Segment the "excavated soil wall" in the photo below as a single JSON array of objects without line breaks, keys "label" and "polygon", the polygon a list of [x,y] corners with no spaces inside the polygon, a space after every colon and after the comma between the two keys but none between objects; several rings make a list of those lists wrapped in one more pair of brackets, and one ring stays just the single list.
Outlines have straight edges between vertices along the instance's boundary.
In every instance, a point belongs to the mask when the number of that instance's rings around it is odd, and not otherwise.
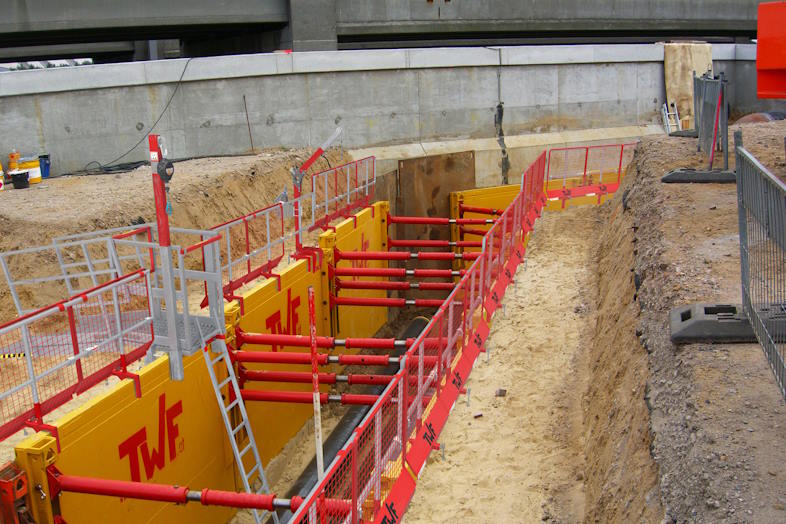
[{"label": "excavated soil wall", "polygon": [[[155,215],[150,168],[143,166],[131,172],[89,176],[72,176],[49,179],[26,190],[6,190],[0,193],[0,253],[47,244],[55,237],[155,221]],[[205,229],[272,204],[284,190],[292,197],[292,180],[288,169],[303,163],[312,152],[305,149],[286,150],[278,148],[264,151],[253,156],[208,158],[176,162],[170,193],[173,210],[170,225],[184,228]],[[27,278],[60,273],[54,252],[48,252],[43,256],[9,259],[11,273],[17,278]],[[27,308],[40,307],[65,298],[65,286],[56,283],[22,289],[23,305]],[[17,315],[5,278],[0,278],[0,322],[11,320]],[[322,170],[348,160],[347,154],[332,149],[316,163],[314,170]]]}]

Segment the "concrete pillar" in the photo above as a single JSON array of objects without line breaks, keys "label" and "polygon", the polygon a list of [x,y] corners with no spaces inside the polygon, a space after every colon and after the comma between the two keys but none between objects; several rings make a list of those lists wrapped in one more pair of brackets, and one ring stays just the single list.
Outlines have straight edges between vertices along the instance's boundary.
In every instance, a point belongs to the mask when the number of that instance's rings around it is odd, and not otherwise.
[{"label": "concrete pillar", "polygon": [[336,0],[289,0],[289,26],[292,42],[292,50],[299,51],[337,50],[336,17]]}]

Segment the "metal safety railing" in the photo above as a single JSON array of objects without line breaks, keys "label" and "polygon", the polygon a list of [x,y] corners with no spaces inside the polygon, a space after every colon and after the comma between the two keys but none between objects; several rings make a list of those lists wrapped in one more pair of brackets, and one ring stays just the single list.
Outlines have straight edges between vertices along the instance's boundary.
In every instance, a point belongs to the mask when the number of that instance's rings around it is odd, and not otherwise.
[{"label": "metal safety railing", "polygon": [[127,367],[144,356],[153,343],[153,320],[149,305],[150,286],[149,271],[139,270],[125,276],[112,280],[65,300],[27,314],[0,326],[0,440],[26,427],[53,430],[44,421],[44,416],[86,390],[113,375],[123,378],[133,378]]},{"label": "metal safety railing", "polygon": [[140,252],[120,253],[113,257],[112,237],[147,226],[132,226],[54,238],[51,244],[0,253],[0,266],[7,281],[12,299],[19,315],[23,315],[41,308],[54,301],[63,299],[117,278],[143,266],[141,262],[149,254]]},{"label": "metal safety railing", "polygon": [[589,146],[581,146],[549,149],[548,156],[546,180],[550,189],[555,189],[551,183],[558,180],[562,181],[562,188],[604,184],[619,184],[629,163],[632,159],[636,143],[626,144],[616,144]]},{"label": "metal safety railing", "polygon": [[368,206],[373,201],[376,181],[375,162],[375,157],[367,157],[325,170],[306,177],[309,183],[303,185],[300,210],[300,228],[309,232],[327,226],[334,219],[348,216],[356,209]]},{"label": "metal safety railing", "polygon": [[749,152],[743,147],[741,132],[735,133],[741,274],[743,308],[771,366],[782,395],[786,395],[786,184],[771,173]]},{"label": "metal safety railing", "polygon": [[544,186],[546,161],[544,152],[522,178],[520,192],[483,237],[481,255],[474,261],[418,338],[407,349],[399,370],[328,468],[323,479],[315,486],[297,510],[291,521],[299,523],[372,521],[383,512],[394,513],[388,521],[397,523],[405,508],[397,500],[400,487],[411,474],[418,475],[448,415],[450,407],[460,392],[482,343],[477,341],[484,310],[488,318],[493,312],[505,285],[513,279],[511,261],[521,260],[521,245],[545,202]]},{"label": "metal safety railing", "polygon": [[[287,235],[285,223],[285,203],[277,203],[215,226],[211,230],[223,237],[219,243],[223,294],[230,301],[236,290],[261,277],[267,277],[285,256]],[[202,305],[207,303],[207,294]]]}]

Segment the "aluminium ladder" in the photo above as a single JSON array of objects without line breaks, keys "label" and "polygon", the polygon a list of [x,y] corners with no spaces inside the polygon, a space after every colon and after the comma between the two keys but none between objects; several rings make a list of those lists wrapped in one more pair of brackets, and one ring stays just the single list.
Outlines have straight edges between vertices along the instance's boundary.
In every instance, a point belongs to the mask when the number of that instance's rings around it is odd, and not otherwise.
[{"label": "aluminium ladder", "polygon": [[[676,105],[673,101],[671,104],[664,103],[661,110],[664,126],[668,134],[676,130],[682,130],[682,126]],[[673,110],[673,112],[669,112],[669,105]]]},{"label": "aluminium ladder", "polygon": [[[270,489],[252,431],[251,426],[229,354],[225,340],[216,338],[211,344],[213,353],[217,353],[217,357],[213,358],[206,347],[203,353],[208,371],[238,469],[246,492],[259,494],[270,493]],[[216,365],[223,361],[224,366],[219,366],[219,370],[226,369],[227,378],[219,382]],[[268,512],[263,512],[261,516],[258,510],[252,510],[255,520],[258,524],[265,520]],[[240,421],[236,426],[233,420],[232,411],[236,408]],[[229,398],[225,399],[220,390],[229,385]],[[251,467],[247,472],[244,459],[252,456]],[[279,520],[276,512],[272,511],[273,521],[278,524]],[[247,444],[242,448],[243,436],[247,436]],[[254,482],[254,475],[258,476],[258,482]],[[227,405],[226,400],[230,401]]]}]

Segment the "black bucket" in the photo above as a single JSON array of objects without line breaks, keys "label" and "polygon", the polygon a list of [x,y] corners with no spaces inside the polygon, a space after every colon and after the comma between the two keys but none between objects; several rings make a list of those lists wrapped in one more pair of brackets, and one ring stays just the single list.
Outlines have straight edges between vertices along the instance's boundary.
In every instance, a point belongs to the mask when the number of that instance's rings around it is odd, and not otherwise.
[{"label": "black bucket", "polygon": [[29,183],[28,172],[24,171],[26,172],[14,173],[12,175],[12,182],[14,189],[22,189],[29,188]]}]

